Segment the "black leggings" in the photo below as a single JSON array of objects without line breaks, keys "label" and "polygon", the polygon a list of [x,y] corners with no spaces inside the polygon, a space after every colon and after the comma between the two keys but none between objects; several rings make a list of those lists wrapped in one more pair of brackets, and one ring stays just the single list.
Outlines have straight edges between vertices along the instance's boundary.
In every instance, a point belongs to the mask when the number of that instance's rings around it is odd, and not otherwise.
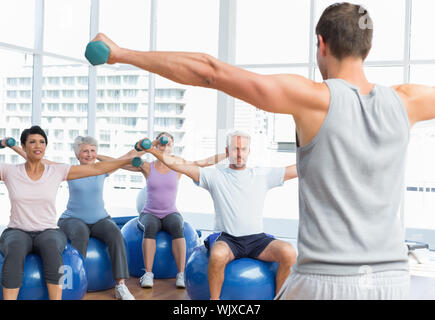
[{"label": "black leggings", "polygon": [[113,276],[115,280],[122,279],[128,279],[129,275],[125,244],[119,228],[113,220],[109,217],[100,220],[93,224],[87,224],[81,220],[76,218],[65,218],[59,219],[58,224],[61,229],[67,236],[70,241],[72,246],[76,248],[81,253],[84,258],[86,258],[87,249],[89,241],[89,236],[100,240],[107,245],[111,262]]},{"label": "black leggings", "polygon": [[47,229],[43,231],[33,232],[29,232],[18,229],[9,228],[4,230],[0,238],[0,250],[4,257],[4,261],[2,271],[2,279],[1,283],[4,288],[12,289],[21,287],[23,278],[25,258],[28,254],[33,252],[39,255],[41,258],[43,266],[44,278],[47,283],[59,285],[59,281],[64,274],[61,268],[63,261],[62,255],[67,243],[67,239],[64,233],[58,229]]},{"label": "black leggings", "polygon": [[183,219],[181,215],[177,212],[170,214],[162,219],[159,218],[152,214],[148,213],[141,213],[138,222],[139,225],[144,232],[144,238],[151,239],[155,239],[157,234],[161,229],[169,233],[172,237],[172,239],[184,238],[183,223]]}]

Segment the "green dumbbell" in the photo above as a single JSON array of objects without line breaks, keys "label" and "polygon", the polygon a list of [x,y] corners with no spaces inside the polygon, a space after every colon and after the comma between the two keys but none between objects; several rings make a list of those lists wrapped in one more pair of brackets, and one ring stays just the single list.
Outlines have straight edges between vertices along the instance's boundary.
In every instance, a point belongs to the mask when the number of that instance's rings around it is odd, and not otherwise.
[{"label": "green dumbbell", "polygon": [[141,151],[150,149],[152,145],[152,142],[148,139],[143,139],[140,144],[140,146],[142,149],[142,150],[137,147],[137,143],[138,144],[137,142],[134,147],[136,151],[140,152]]},{"label": "green dumbbell", "polygon": [[131,162],[131,163],[134,167],[138,167],[142,166],[143,162],[141,158],[139,157],[134,157]]},{"label": "green dumbbell", "polygon": [[89,42],[87,46],[86,45],[85,56],[90,63],[95,66],[96,65],[100,65],[106,63],[108,59],[110,54],[110,50],[108,46],[101,41],[92,41],[94,42]]},{"label": "green dumbbell", "polygon": [[160,144],[164,146],[165,145],[169,142],[169,140],[167,136],[161,136],[159,140],[160,140]]},{"label": "green dumbbell", "polygon": [[[12,147],[16,145],[16,140],[13,138],[8,138],[7,140],[6,138],[6,143],[5,143],[7,147]],[[0,149],[2,149],[6,147],[4,146],[3,146],[0,142]]]}]

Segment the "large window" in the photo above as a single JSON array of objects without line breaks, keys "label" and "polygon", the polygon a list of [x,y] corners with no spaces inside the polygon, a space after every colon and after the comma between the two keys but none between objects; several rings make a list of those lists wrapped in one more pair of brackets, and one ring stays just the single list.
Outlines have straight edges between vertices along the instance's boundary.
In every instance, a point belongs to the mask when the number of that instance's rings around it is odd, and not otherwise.
[{"label": "large window", "polygon": [[[175,137],[174,153],[190,160],[200,159],[225,150],[217,150],[217,134],[234,128],[247,131],[253,136],[249,166],[286,166],[295,163],[295,126],[291,116],[267,113],[241,101],[229,99],[217,107],[221,97],[213,90],[180,85],[130,66],[122,65],[91,67],[84,58],[84,49],[91,36],[100,31],[105,33],[120,46],[140,50],[198,51],[219,57],[226,48],[229,54],[223,56],[238,66],[263,74],[295,73],[317,81],[322,81],[315,59],[316,45],[314,29],[321,12],[335,0],[266,1],[252,0],[234,0],[229,7],[234,7],[236,12],[222,12],[226,1],[212,0],[128,0],[121,2],[117,0],[6,0],[0,2],[0,137],[11,136],[18,139],[22,130],[32,124],[40,124],[50,137],[47,158],[55,161],[78,164],[71,147],[75,136],[91,134],[99,141],[99,152],[116,157],[130,150],[135,142],[144,136],[153,136],[166,130]],[[430,0],[360,0],[372,16],[374,24],[373,47],[364,66],[366,74],[370,81],[389,86],[405,82],[433,85],[435,81],[435,47],[428,32],[434,25],[431,15],[435,6]],[[435,220],[432,213],[435,208],[435,172],[433,168],[435,135],[435,121],[428,121],[416,125],[411,132],[402,210],[410,239],[427,241],[435,248]],[[135,206],[137,193],[147,183],[141,174],[119,170],[107,180],[105,190],[106,207],[112,216],[137,214]],[[278,219],[281,223],[279,235],[295,237],[298,218],[298,200],[297,179],[269,192],[265,202],[264,214],[267,220]],[[211,221],[214,209],[209,193],[195,185],[184,176],[180,181],[177,207],[184,213],[200,213]],[[58,214],[63,212],[69,193],[64,184],[58,194]],[[15,163],[23,160],[10,150],[1,150],[0,161]],[[4,185],[0,184],[0,206],[9,207]],[[220,113],[224,113],[233,125],[222,125]],[[7,215],[2,215],[0,224],[7,224]],[[231,30],[227,34],[221,33],[227,27]],[[417,231],[426,229],[429,233]]]},{"label": "large window", "polygon": [[435,60],[435,42],[427,40],[429,36],[428,30],[434,30],[435,26],[435,21],[433,18],[432,14],[435,10],[435,2],[423,0],[412,0],[412,23],[411,46],[411,59],[431,60]]},{"label": "large window", "polygon": [[83,59],[84,49],[89,39],[89,26],[90,4],[90,0],[76,0],[72,1],[66,0],[45,0],[44,40],[44,51],[60,54],[66,56]]},{"label": "large window", "polygon": [[88,75],[88,69],[86,65],[49,57],[44,57],[44,63],[42,75],[41,126],[46,132],[49,140],[48,147],[46,151],[46,158],[55,161],[64,163],[77,164],[75,160],[71,162],[71,157],[75,157],[72,147],[75,137],[70,133],[74,131],[78,135],[87,135],[87,108],[82,106],[87,106],[88,101],[87,86],[78,84],[78,79]]},{"label": "large window", "polygon": [[[148,73],[136,70],[118,71],[105,68],[98,69],[96,124],[96,138],[98,142],[98,153],[106,156],[119,157],[130,151],[138,140],[148,135]],[[104,194],[106,207],[112,216],[122,215],[122,211],[118,208],[134,208],[138,191],[146,185],[144,177],[141,173],[122,170],[117,170],[107,179]],[[126,215],[131,215],[137,213],[133,211]]]},{"label": "large window", "polygon": [[[310,0],[295,1],[279,0],[268,1],[256,0],[237,0],[236,55],[236,64],[267,64],[290,63],[308,63],[309,55],[310,5]],[[300,23],[303,21],[307,23]]]},{"label": "large window", "polygon": [[122,47],[130,48],[138,50],[149,50],[150,34],[150,0],[134,0],[122,1],[116,0],[104,0],[99,2],[100,8],[99,16],[100,22],[99,31],[100,31],[106,34],[115,42]]},{"label": "large window", "polygon": [[16,0],[12,1],[8,0],[6,1],[0,1],[0,42],[21,46],[29,48],[33,48],[34,42],[34,30],[33,30],[35,23],[35,0]]}]

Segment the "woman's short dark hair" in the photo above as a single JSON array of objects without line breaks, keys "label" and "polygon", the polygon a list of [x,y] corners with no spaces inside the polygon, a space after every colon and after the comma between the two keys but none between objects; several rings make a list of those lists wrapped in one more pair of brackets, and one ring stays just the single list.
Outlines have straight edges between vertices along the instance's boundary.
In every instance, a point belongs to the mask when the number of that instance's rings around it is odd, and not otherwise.
[{"label": "woman's short dark hair", "polygon": [[325,43],[328,44],[332,54],[338,59],[342,59],[348,57],[360,57],[364,60],[367,56],[372,46],[373,30],[373,24],[368,12],[364,7],[346,2],[332,4],[326,8],[320,18],[316,27],[316,35],[321,35]]},{"label": "woman's short dark hair", "polygon": [[23,131],[20,138],[21,145],[25,145],[27,140],[28,136],[33,134],[37,134],[42,135],[44,139],[47,146],[48,143],[48,140],[46,135],[44,131],[37,125],[36,125],[24,130]]}]

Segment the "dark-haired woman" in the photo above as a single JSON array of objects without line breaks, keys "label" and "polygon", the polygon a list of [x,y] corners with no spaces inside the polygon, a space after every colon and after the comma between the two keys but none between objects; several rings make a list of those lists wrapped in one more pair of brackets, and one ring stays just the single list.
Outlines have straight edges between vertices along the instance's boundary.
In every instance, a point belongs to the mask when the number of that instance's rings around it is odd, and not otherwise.
[{"label": "dark-haired woman", "polygon": [[[67,240],[65,234],[58,228],[55,204],[57,191],[61,182],[91,176],[100,175],[117,169],[130,163],[130,158],[115,160],[88,165],[77,165],[44,163],[43,159],[48,141],[45,132],[38,126],[34,126],[23,131],[20,139],[22,148],[26,154],[26,163],[15,165],[0,163],[0,180],[4,182],[8,190],[11,205],[10,220],[8,227],[2,234],[0,238],[0,250],[4,257],[2,273],[3,298],[13,300],[17,298],[22,282],[24,270],[24,262],[28,253],[34,252],[40,255],[43,265],[44,277],[47,284],[49,298],[55,300],[62,299],[62,283],[60,283],[63,274],[61,266],[63,265],[62,253],[65,248]],[[1,142],[5,147],[5,138]]]},{"label": "dark-haired woman", "polygon": [[[113,278],[117,282],[114,289],[115,297],[122,300],[135,300],[134,296],[130,293],[125,280],[129,278],[128,266],[125,246],[123,238],[119,228],[109,215],[104,206],[103,193],[105,179],[113,172],[109,172],[102,175],[81,178],[68,181],[69,198],[66,209],[60,217],[58,221],[58,226],[65,234],[73,247],[81,253],[83,257],[87,257],[87,251],[90,237],[96,238],[106,244],[111,262]],[[96,139],[90,136],[77,136],[72,147],[80,165],[87,165],[94,164],[96,160],[98,147],[98,143]],[[16,146],[11,148],[26,160],[26,154],[20,147]],[[56,163],[45,159],[45,163],[52,164]]]}]

